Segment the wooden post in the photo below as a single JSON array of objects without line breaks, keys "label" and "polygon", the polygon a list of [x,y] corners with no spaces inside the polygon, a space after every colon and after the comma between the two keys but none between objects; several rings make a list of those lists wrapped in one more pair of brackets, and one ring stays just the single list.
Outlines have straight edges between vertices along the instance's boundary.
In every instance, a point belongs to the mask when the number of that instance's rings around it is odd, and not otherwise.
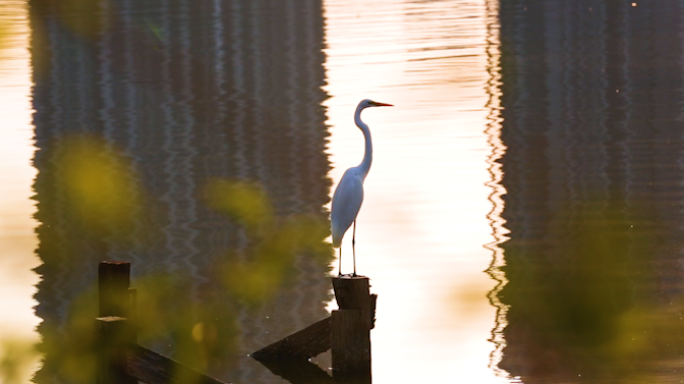
[{"label": "wooden post", "polygon": [[128,319],[131,327],[133,330],[133,342],[137,344],[137,331],[139,330],[138,326],[137,297],[137,288],[128,288],[129,298],[129,315]]},{"label": "wooden post", "polygon": [[371,355],[370,332],[374,325],[374,318],[376,295],[369,294],[369,278],[362,276],[341,276],[331,278],[339,309],[332,312],[331,339],[331,345],[333,372],[333,377],[345,380],[354,379],[355,382],[362,383],[371,381]]},{"label": "wooden post", "polygon": [[137,384],[136,380],[127,374],[127,359],[128,349],[136,339],[134,327],[127,318],[131,313],[131,295],[129,291],[130,281],[130,263],[118,261],[104,261],[99,263],[98,272],[99,316],[96,320],[98,335],[98,363],[97,384]]},{"label": "wooden post", "polygon": [[97,353],[98,359],[97,384],[138,384],[137,380],[128,374],[127,368],[128,354],[128,348],[132,345],[134,337],[134,331],[127,319],[119,317],[110,316],[108,317],[101,317],[96,319],[96,326],[98,334],[98,349]]},{"label": "wooden post", "polygon": [[377,295],[369,293],[369,278],[362,276],[339,276],[331,278],[339,310],[333,311],[331,317],[322,320],[308,327],[254,352],[251,356],[265,365],[275,373],[292,382],[327,382],[320,373],[306,360],[330,348],[332,353],[333,379],[338,383],[371,384],[371,354],[370,331],[374,326]]},{"label": "wooden post", "polygon": [[128,318],[130,316],[131,304],[131,300],[129,292],[130,280],[130,263],[119,261],[104,261],[99,263],[98,274],[99,302],[99,317],[115,316]]}]

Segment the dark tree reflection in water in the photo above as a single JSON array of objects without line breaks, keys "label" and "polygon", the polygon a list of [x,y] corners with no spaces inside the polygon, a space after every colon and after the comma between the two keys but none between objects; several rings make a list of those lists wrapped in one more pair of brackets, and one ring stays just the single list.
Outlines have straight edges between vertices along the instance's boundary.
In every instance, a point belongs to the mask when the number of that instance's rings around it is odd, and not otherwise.
[{"label": "dark tree reflection in water", "polygon": [[504,245],[507,284],[499,294],[501,302],[508,305],[504,355],[498,366],[527,382],[678,382],[684,375],[684,295],[683,253],[684,249],[684,102],[683,85],[684,10],[678,1],[627,2],[623,1],[536,1],[517,0],[501,2],[502,140],[508,151],[502,158],[503,184],[507,191],[503,215],[511,237]]},{"label": "dark tree reflection in water", "polygon": [[246,354],[328,315],[324,306],[329,297],[328,266],[333,255],[326,243],[329,162],[324,150],[328,132],[324,122],[323,22],[321,2],[241,1],[30,0],[31,46],[34,83],[33,96],[37,176],[34,187],[36,193],[41,281],[36,296],[45,363],[36,376],[37,383],[93,382],[92,325],[96,314],[94,286],[98,261],[109,259],[130,261],[139,298],[140,343],[226,381],[279,382],[269,371],[247,358]]}]

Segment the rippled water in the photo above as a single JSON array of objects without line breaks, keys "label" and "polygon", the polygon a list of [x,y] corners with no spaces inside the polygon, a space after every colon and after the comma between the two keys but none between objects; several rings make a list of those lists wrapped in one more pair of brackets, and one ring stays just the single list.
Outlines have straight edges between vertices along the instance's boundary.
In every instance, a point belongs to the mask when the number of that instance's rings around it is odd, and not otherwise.
[{"label": "rippled water", "polygon": [[352,111],[360,96],[394,104],[395,108],[377,108],[363,113],[373,133],[375,152],[373,167],[366,180],[364,205],[358,219],[357,254],[359,271],[371,277],[374,288],[379,294],[378,325],[373,332],[374,379],[380,382],[473,380],[479,382],[497,381],[489,360],[496,346],[488,340],[495,325],[495,308],[487,301],[487,294],[497,284],[484,272],[492,261],[492,251],[484,246],[495,241],[488,215],[492,210],[489,164],[493,150],[491,141],[496,129],[488,131],[490,109],[486,107],[490,99],[488,66],[492,65],[486,51],[496,38],[490,24],[497,24],[492,6],[480,1],[366,3],[368,2],[330,1],[326,3],[327,29],[327,90],[332,97],[326,102],[332,135],[330,146],[333,179],[337,180],[347,167],[358,164],[362,156],[362,134],[352,125]]},{"label": "rippled water", "polygon": [[[67,2],[36,0],[3,3],[0,14],[12,27],[0,37],[1,172],[2,286],[3,326],[30,341],[40,336],[44,360],[36,376],[37,383],[88,381],[87,329],[95,315],[93,286],[97,262],[105,258],[131,261],[141,316],[140,342],[219,378],[234,382],[281,383],[285,381],[245,355],[326,316],[332,307],[328,275],[338,273],[325,227],[331,192],[346,168],[360,163],[364,139],[351,118],[356,102],[367,97],[396,106],[366,110],[362,116],[373,132],[375,152],[357,230],[357,266],[379,296],[376,327],[372,333],[374,382],[679,382],[681,376],[683,179],[682,72],[684,27],[681,4],[668,0],[651,3],[463,0],[435,1],[151,1]],[[322,356],[315,363],[327,370],[330,357]],[[343,271],[351,271],[351,257],[344,258]],[[349,237],[342,246],[349,257]]]},{"label": "rippled water", "polygon": [[499,366],[527,382],[678,382],[682,377],[681,329],[682,325],[682,205],[684,194],[682,159],[682,10],[680,2],[545,2],[541,5],[517,0],[501,4],[502,140],[507,149],[502,159],[502,184],[507,190],[503,214],[511,239],[504,245],[506,265],[503,270],[508,282],[499,295],[507,306],[504,357]]}]

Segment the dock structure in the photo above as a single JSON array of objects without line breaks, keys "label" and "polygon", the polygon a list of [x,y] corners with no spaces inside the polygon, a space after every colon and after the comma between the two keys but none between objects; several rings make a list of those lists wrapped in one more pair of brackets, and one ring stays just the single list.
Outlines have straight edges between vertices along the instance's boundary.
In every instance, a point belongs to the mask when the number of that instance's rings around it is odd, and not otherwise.
[{"label": "dock structure", "polygon": [[[274,373],[294,383],[304,383],[313,381],[317,383],[340,383],[371,384],[371,352],[370,331],[374,328],[377,294],[370,294],[370,281],[368,277],[343,275],[332,278],[332,284],[339,309],[332,311],[331,315],[249,355]],[[151,384],[226,384],[221,381],[194,370],[180,363],[137,344],[137,328],[135,321],[137,291],[130,287],[130,263],[119,261],[102,261],[98,270],[99,315],[96,319],[98,368],[96,384],[136,384],[140,381]],[[332,377],[308,360],[331,349],[332,363]]]},{"label": "dock structure", "polygon": [[331,349],[333,382],[371,383],[371,354],[370,331],[374,328],[377,294],[370,294],[370,281],[368,277],[343,275],[332,278],[332,284],[339,309],[333,310],[330,316],[267,346],[251,354],[250,356],[265,365],[275,373],[291,381],[288,377],[296,372],[305,372],[310,377],[317,368],[307,360]]},{"label": "dock structure", "polygon": [[96,379],[96,384],[136,384],[140,381],[149,384],[226,384],[221,381],[203,374],[173,360],[137,344],[137,328],[135,324],[135,312],[136,290],[130,287],[130,263],[119,261],[104,261],[99,264],[98,273],[99,317],[95,319],[98,338],[97,347],[98,368]]}]

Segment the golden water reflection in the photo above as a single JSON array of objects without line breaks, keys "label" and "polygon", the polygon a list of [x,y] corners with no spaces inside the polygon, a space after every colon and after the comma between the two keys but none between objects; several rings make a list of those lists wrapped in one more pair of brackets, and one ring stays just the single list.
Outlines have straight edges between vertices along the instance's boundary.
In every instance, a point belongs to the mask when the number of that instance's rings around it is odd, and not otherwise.
[{"label": "golden water reflection", "polygon": [[[487,67],[493,65],[488,51],[492,38],[495,9],[483,1],[454,0],[438,2],[393,1],[389,2],[325,1],[328,91],[331,97],[326,103],[331,131],[329,150],[334,168],[330,174],[336,184],[345,169],[359,163],[363,152],[363,137],[351,118],[356,103],[363,97],[394,104],[394,108],[367,110],[362,117],[373,133],[375,152],[373,166],[366,180],[364,204],[358,217],[357,246],[357,267],[360,273],[371,277],[374,291],[379,293],[378,322],[373,334],[373,376],[377,382],[426,382],[465,381],[483,383],[505,380],[488,367],[495,345],[489,341],[496,317],[496,308],[490,305],[486,294],[498,283],[484,273],[492,260],[492,251],[483,245],[495,243],[488,215],[493,209],[490,167],[493,162],[491,136],[498,133],[487,105],[496,102]],[[351,269],[351,257],[343,258],[344,270]],[[350,238],[345,238],[343,249],[351,250]]]},{"label": "golden water reflection", "polygon": [[0,185],[0,307],[2,311],[0,318],[0,361],[5,368],[0,369],[0,381],[11,382],[27,382],[35,368],[37,357],[30,347],[38,340],[35,328],[39,320],[33,313],[35,286],[39,277],[30,270],[39,264],[34,254],[37,242],[34,230],[36,223],[33,217],[35,205],[31,198],[31,183],[37,171],[30,165],[33,154],[30,95],[31,85],[30,76],[29,53],[26,49],[29,35],[26,7],[23,1],[0,1],[0,115],[2,119],[0,126],[0,174],[2,178]]}]

